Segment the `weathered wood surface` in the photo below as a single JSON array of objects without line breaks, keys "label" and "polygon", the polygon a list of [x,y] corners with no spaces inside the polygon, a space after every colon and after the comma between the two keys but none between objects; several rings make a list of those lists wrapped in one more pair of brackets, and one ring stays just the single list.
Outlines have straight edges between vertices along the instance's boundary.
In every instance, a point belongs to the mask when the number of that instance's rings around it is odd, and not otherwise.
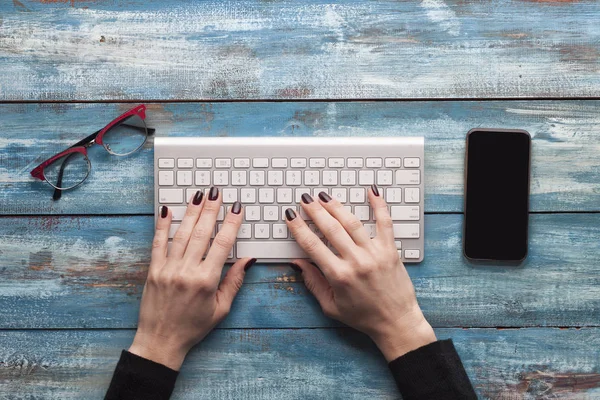
[{"label": "weathered wood surface", "polygon": [[[399,395],[383,358],[368,338],[350,329],[292,330],[216,330],[188,356],[177,383],[173,398],[214,399],[398,399]],[[436,329],[439,338],[452,338],[481,399],[597,399],[600,392],[599,356],[600,332],[599,328],[569,329],[546,328],[509,330],[483,329]],[[0,396],[5,399],[101,399],[105,391],[121,350],[129,346],[134,334],[132,330],[114,330],[60,331],[0,331]]]},{"label": "weathered wood surface", "polygon": [[[458,212],[462,211],[464,145],[466,133],[469,129],[479,126],[527,129],[533,136],[531,207],[532,211],[600,211],[600,101],[529,101],[451,102],[371,102],[209,103],[149,104],[148,125],[157,128],[157,135],[174,136],[370,136],[392,135],[403,136],[424,136],[426,141],[425,204],[427,212]],[[112,157],[99,146],[91,150],[92,173],[83,186],[67,193],[57,202],[51,201],[52,187],[30,177],[29,171],[44,159],[63,149],[107,123],[132,105],[125,104],[0,104],[0,214],[153,214],[153,180],[152,139],[141,152],[128,157]]]},{"label": "weathered wood surface", "polygon": [[[600,214],[543,214],[531,216],[531,240],[528,260],[520,267],[468,265],[461,255],[461,237],[462,215],[427,215],[425,229],[425,262],[407,268],[415,285],[420,303],[429,321],[436,327],[559,326],[600,326]],[[147,270],[154,220],[149,216],[116,216],[112,217],[21,217],[0,219],[0,252],[2,259],[0,289],[0,329],[37,328],[131,328],[136,326],[140,295]],[[286,265],[274,266],[258,265],[250,270],[230,316],[222,326],[229,328],[308,328],[340,326],[325,317],[296,274]]]},{"label": "weathered wood surface", "polygon": [[265,2],[254,0],[236,2],[202,1],[73,1],[5,0],[0,5],[0,100],[251,99],[457,98],[598,96],[600,92],[600,2],[555,0],[533,1],[496,0],[491,2],[469,0],[377,1],[356,0],[335,2],[305,1]]}]

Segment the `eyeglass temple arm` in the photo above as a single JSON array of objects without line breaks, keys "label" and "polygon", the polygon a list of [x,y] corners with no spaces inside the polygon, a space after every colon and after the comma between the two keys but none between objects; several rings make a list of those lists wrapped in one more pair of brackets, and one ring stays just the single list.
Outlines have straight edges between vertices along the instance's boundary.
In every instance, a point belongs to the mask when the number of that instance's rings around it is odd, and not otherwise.
[{"label": "eyeglass temple arm", "polygon": [[[71,158],[72,157],[78,153],[70,153],[64,160],[61,165],[57,179],[57,186],[60,186],[62,183],[62,178],[67,164]],[[53,200],[55,201],[60,199],[61,198],[62,190],[58,189],[55,188],[55,190],[53,196]]]}]

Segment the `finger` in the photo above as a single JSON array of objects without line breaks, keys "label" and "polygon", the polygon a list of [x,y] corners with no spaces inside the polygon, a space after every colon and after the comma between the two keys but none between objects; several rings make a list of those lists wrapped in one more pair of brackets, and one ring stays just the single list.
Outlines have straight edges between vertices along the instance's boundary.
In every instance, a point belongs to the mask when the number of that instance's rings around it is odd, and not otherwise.
[{"label": "finger", "polygon": [[308,255],[311,259],[317,263],[326,275],[333,274],[333,269],[340,261],[338,257],[334,255],[331,251],[308,227],[302,218],[298,216],[292,208],[286,210],[286,223],[294,238],[298,244]]},{"label": "finger", "polygon": [[190,240],[185,253],[185,257],[194,263],[199,264],[209,245],[209,242],[213,234],[219,210],[221,206],[222,199],[217,187],[212,187],[203,202],[203,207],[200,216],[192,229]]},{"label": "finger", "polygon": [[345,208],[343,204],[327,195],[326,197],[319,194],[322,206],[326,209],[329,214],[339,222],[354,242],[359,246],[364,247],[371,244],[371,240],[362,222],[353,214]]},{"label": "finger", "polygon": [[217,300],[219,304],[219,308],[223,316],[228,314],[232,303],[242,285],[246,271],[256,262],[256,258],[243,258],[235,262],[227,272],[220,284],[217,293]]},{"label": "finger", "polygon": [[215,277],[220,277],[223,266],[227,260],[232,248],[235,243],[237,235],[243,219],[242,207],[240,202],[236,201],[228,212],[221,228],[213,241],[203,265],[206,265],[215,270]]},{"label": "finger", "polygon": [[[302,201],[301,205],[310,218],[329,241],[338,251],[343,258],[351,255],[356,252],[357,246],[343,227],[321,204],[321,202],[315,202],[311,196],[305,193],[301,197]],[[322,192],[318,194],[322,202],[333,200],[326,193]]]},{"label": "finger", "polygon": [[326,315],[331,316],[335,315],[336,306],[333,300],[333,292],[331,287],[324,275],[320,272],[318,268],[306,260],[299,259],[293,261],[293,264],[301,269],[304,282],[307,288],[315,297],[321,306]]},{"label": "finger", "polygon": [[197,191],[194,196],[190,199],[185,215],[173,238],[173,242],[169,253],[169,257],[178,258],[182,258],[187,247],[194,227],[201,213],[203,206],[203,202],[202,202],[204,195],[201,191]]},{"label": "finger", "polygon": [[156,223],[155,233],[152,245],[151,260],[151,264],[162,265],[165,261],[167,256],[168,238],[172,218],[172,214],[166,205],[160,208],[160,213]]},{"label": "finger", "polygon": [[374,212],[374,217],[376,220],[376,228],[377,232],[376,239],[381,241],[386,244],[390,244],[394,245],[394,241],[393,222],[390,215],[386,201],[380,195],[379,191],[376,185],[372,185],[368,192],[369,201]]}]

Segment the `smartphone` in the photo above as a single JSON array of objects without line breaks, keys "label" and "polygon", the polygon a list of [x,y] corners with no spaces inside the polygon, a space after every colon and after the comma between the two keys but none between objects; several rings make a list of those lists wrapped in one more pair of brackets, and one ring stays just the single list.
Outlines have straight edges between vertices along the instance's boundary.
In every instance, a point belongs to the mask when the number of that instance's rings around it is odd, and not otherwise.
[{"label": "smartphone", "polygon": [[465,258],[474,261],[484,261],[521,262],[526,258],[528,246],[528,228],[530,172],[531,138],[528,132],[521,130],[485,129],[478,128],[468,131],[466,141],[464,211],[463,250]]}]

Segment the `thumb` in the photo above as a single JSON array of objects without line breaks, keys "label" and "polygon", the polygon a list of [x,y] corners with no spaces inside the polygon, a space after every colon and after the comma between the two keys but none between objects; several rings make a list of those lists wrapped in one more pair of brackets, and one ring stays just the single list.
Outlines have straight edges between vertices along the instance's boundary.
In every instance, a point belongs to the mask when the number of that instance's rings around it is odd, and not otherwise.
[{"label": "thumb", "polygon": [[242,285],[247,268],[248,270],[257,260],[253,258],[244,258],[239,260],[232,265],[219,285],[218,294],[219,303],[222,308],[228,312],[234,299]]},{"label": "thumb", "polygon": [[293,260],[293,264],[300,268],[302,271],[304,282],[308,290],[312,293],[319,303],[325,314],[329,317],[336,318],[337,312],[337,308],[334,301],[332,288],[327,280],[317,267],[303,259]]}]

